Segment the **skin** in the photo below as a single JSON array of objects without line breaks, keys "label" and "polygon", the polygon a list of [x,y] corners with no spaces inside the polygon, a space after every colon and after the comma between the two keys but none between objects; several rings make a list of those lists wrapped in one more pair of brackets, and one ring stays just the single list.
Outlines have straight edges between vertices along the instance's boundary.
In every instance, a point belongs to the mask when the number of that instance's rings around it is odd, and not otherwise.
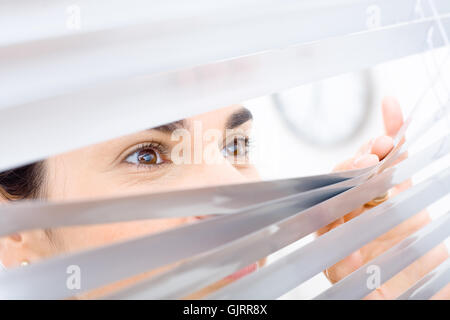
[{"label": "skin", "polygon": [[[331,283],[336,283],[357,269],[431,222],[431,218],[426,211],[422,211],[353,253],[324,272]],[[387,156],[393,145],[393,140],[403,123],[403,118],[399,104],[395,99],[390,97],[384,99],[382,105],[382,112],[386,135],[373,139],[362,146],[358,151],[355,156],[337,165],[334,170],[339,171],[367,167],[376,164]],[[448,251],[445,245],[441,244],[410,265],[367,296],[366,299],[394,299],[449,257]],[[319,236],[358,216],[369,209],[369,206],[364,206],[351,212],[318,231]],[[409,180],[398,185],[389,191],[389,196],[393,197],[410,187],[413,183]],[[450,299],[450,284],[433,297],[437,299]]]},{"label": "skin", "polygon": [[[232,163],[233,155],[219,164],[173,164],[169,155],[161,155],[164,163],[152,166],[127,162],[137,145],[157,140],[168,149],[172,149],[179,141],[171,141],[171,133],[167,129],[162,131],[154,129],[141,132],[52,157],[45,161],[46,176],[42,190],[45,198],[51,201],[71,200],[120,196],[143,193],[160,192],[177,189],[205,187],[210,185],[240,183],[259,180],[258,171],[250,164],[245,162],[238,164]],[[188,223],[192,223],[203,217],[149,220],[101,225],[59,228],[48,230],[34,230],[11,235],[0,239],[0,259],[6,267],[18,267],[23,259],[33,263],[42,259],[60,254],[87,249],[166,230]],[[429,222],[429,217],[426,212],[422,212],[344,259],[325,272],[331,282],[338,281],[357,268],[386,250]],[[393,146],[393,137],[403,123],[402,115],[398,104],[393,98],[386,98],[382,104],[386,133],[362,146],[355,156],[338,165],[336,171],[367,167],[376,164],[388,154]],[[445,247],[440,246],[407,268],[367,297],[373,299],[394,298],[449,256]],[[185,127],[193,137],[196,120],[203,124],[203,133],[210,129],[217,129],[224,131],[231,117],[242,112],[242,106],[235,105],[184,120]],[[96,298],[112,292],[174,266],[167,266],[98,289],[82,295],[76,298]],[[362,213],[368,208],[362,207],[318,231],[319,236]],[[224,279],[187,298],[199,298],[231,281]],[[252,120],[241,117],[236,128],[250,135]],[[221,141],[213,140],[205,143],[222,152],[225,144]],[[391,197],[408,187],[411,183],[407,182],[391,191]],[[449,288],[445,288],[436,298],[446,298],[450,296]],[[258,265],[265,264],[263,259]]]}]

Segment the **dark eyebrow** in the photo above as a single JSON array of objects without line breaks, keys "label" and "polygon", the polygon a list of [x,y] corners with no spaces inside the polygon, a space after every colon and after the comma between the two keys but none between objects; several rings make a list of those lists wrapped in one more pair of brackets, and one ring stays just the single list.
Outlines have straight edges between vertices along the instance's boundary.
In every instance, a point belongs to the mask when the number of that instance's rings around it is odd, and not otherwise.
[{"label": "dark eyebrow", "polygon": [[226,124],[226,129],[233,129],[243,124],[248,121],[253,119],[253,117],[251,113],[248,109],[243,107],[232,114],[229,117]]},{"label": "dark eyebrow", "polygon": [[177,129],[182,129],[187,127],[186,124],[187,123],[183,120],[179,120],[179,121],[172,122],[167,124],[152,128],[148,129],[149,130],[155,130],[160,131],[167,134],[170,134]]}]

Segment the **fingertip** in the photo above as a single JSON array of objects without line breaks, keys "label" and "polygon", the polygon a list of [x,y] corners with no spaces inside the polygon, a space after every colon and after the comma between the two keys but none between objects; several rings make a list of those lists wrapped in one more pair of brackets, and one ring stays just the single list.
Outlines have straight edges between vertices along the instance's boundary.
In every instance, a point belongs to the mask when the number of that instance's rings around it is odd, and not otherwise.
[{"label": "fingertip", "polygon": [[385,129],[387,136],[394,137],[399,130],[403,123],[403,117],[401,108],[399,103],[397,99],[393,97],[388,96],[388,97],[383,98],[382,105],[382,112]]},{"label": "fingertip", "polygon": [[387,96],[383,97],[382,101],[383,105],[388,104],[398,104],[398,99],[394,96]]},{"label": "fingertip", "polygon": [[383,111],[388,111],[388,109],[393,109],[400,108],[400,104],[397,98],[396,98],[392,96],[387,96],[382,99],[382,107]]},{"label": "fingertip", "polygon": [[376,139],[375,140],[373,144],[371,149],[371,153],[377,155],[379,159],[384,159],[387,154],[391,151],[394,145],[394,141],[392,137],[388,136],[381,136]]}]

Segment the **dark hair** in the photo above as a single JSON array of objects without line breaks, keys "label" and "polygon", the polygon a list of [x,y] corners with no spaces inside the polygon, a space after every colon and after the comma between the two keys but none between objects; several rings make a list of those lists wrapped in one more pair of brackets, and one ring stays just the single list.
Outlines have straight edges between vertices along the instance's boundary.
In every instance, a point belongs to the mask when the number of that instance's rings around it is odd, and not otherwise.
[{"label": "dark hair", "polygon": [[40,161],[17,168],[5,171],[0,173],[0,198],[3,197],[11,201],[31,198],[29,199],[38,198],[41,194],[41,189],[44,172],[44,162]]}]

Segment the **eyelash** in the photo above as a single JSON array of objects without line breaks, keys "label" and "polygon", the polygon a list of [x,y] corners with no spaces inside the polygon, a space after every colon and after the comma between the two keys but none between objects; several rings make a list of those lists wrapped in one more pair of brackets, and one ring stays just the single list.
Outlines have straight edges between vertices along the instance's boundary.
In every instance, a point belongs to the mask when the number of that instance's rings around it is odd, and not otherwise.
[{"label": "eyelash", "polygon": [[[156,141],[151,141],[153,142],[143,143],[138,145],[131,151],[125,157],[123,161],[124,162],[128,164],[142,168],[150,169],[159,166],[170,163],[170,160],[168,160],[162,159],[169,154],[169,148],[160,142]],[[128,158],[146,149],[150,149],[156,152],[159,158],[160,157],[161,157],[162,163],[154,164],[147,164],[133,163],[129,161],[127,161]]]},{"label": "eyelash", "polygon": [[[172,161],[163,159],[165,155],[167,157],[170,153],[170,149],[162,143],[157,141],[151,141],[153,142],[143,143],[138,145],[125,156],[123,162],[127,164],[135,166],[139,168],[151,169],[160,166],[170,163]],[[157,164],[148,164],[134,163],[126,160],[130,157],[137,153],[146,149],[150,149],[155,151],[160,159],[161,157],[162,162]],[[253,140],[249,137],[245,137],[245,145],[246,151],[249,155],[251,149],[253,146]],[[223,147],[226,148],[226,146]]]},{"label": "eyelash", "polygon": [[226,147],[231,144],[234,143],[236,138],[237,138],[237,141],[241,141],[244,140],[245,146],[247,149],[251,147],[249,146],[253,146],[253,139],[247,136],[248,137],[234,137],[228,138],[225,142],[225,144],[227,140],[229,142],[228,145],[223,144],[225,145],[222,147]]}]

